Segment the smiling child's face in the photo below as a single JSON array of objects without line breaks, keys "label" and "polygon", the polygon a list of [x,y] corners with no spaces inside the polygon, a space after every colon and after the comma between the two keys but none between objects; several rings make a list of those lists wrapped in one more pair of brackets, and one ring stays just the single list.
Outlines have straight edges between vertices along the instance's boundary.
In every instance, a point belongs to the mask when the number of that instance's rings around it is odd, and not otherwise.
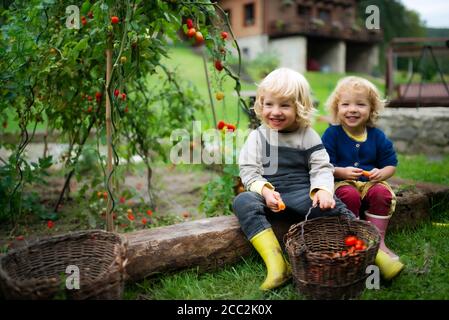
[{"label": "smiling child's face", "polygon": [[279,97],[267,92],[265,93],[263,98],[262,113],[262,117],[265,123],[271,128],[275,130],[284,131],[291,131],[296,130],[299,126],[296,121],[296,107],[293,100]]},{"label": "smiling child's face", "polygon": [[369,119],[371,109],[369,101],[366,96],[366,92],[362,91],[347,90],[342,92],[339,99],[337,117],[342,126],[343,126],[351,132],[356,133],[360,132],[365,130],[367,123]]}]

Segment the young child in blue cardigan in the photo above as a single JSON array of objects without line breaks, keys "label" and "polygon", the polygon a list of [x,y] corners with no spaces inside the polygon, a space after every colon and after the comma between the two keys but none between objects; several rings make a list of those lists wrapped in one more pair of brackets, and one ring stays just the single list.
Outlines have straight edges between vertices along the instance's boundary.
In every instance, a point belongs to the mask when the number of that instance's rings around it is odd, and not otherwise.
[{"label": "young child in blue cardigan", "polygon": [[360,77],[350,76],[340,80],[327,102],[327,106],[336,125],[328,127],[321,139],[330,157],[330,162],[334,165],[335,193],[357,217],[364,212],[365,219],[373,224],[379,229],[381,236],[380,250],[376,260],[383,259],[390,262],[390,266],[384,274],[385,278],[391,279],[403,269],[403,264],[398,261],[399,257],[385,245],[384,239],[390,217],[395,210],[396,196],[386,180],[394,175],[398,161],[392,143],[380,129],[373,127],[384,104],[376,87],[369,81]]}]

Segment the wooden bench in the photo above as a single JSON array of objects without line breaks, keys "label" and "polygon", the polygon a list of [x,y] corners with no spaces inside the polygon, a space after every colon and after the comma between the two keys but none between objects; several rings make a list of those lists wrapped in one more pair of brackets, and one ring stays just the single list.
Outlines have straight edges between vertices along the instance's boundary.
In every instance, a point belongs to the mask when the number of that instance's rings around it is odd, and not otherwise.
[{"label": "wooden bench", "polygon": [[397,93],[397,97],[390,100],[387,105],[389,107],[437,107],[449,106],[449,93],[443,83],[425,83],[421,84],[417,83],[413,83],[408,86],[405,84],[398,85],[396,88]]},{"label": "wooden bench", "polygon": [[425,83],[421,84],[417,83],[411,83],[408,87],[407,84],[402,84],[397,86],[397,93],[399,98],[408,99],[415,99],[419,97],[424,98],[445,98],[449,99],[449,93],[446,89],[445,85],[442,83]]}]

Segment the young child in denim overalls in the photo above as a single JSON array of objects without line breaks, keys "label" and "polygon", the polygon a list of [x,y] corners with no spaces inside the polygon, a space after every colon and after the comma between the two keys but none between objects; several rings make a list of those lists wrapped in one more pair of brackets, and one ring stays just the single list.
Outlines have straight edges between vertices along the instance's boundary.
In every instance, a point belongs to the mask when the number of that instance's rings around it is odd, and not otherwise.
[{"label": "young child in denim overalls", "polygon": [[403,264],[398,261],[399,257],[385,245],[384,239],[389,220],[395,208],[396,198],[394,192],[385,180],[394,175],[397,164],[397,157],[392,143],[380,129],[373,126],[384,104],[375,86],[367,80],[359,77],[350,76],[340,80],[327,102],[333,121],[339,125],[329,127],[325,132],[322,139],[330,158],[331,163],[335,166],[334,176],[336,180],[335,187],[335,193],[357,217],[364,214],[364,219],[374,224],[379,230],[381,235],[380,249],[376,262],[380,259],[389,263],[389,268],[380,269],[385,278],[390,279],[399,273],[403,268]]},{"label": "young child in denim overalls", "polygon": [[[251,132],[241,151],[239,158],[240,176],[247,191],[239,194],[235,199],[233,205],[234,212],[238,218],[243,231],[265,262],[267,269],[267,277],[259,289],[270,290],[283,284],[290,277],[290,269],[282,254],[281,248],[266,216],[270,214],[281,215],[293,214],[303,218],[312,206],[317,206],[310,211],[310,218],[328,215],[346,214],[355,217],[340,200],[334,197],[334,188],[333,167],[329,161],[329,157],[318,134],[310,127],[312,115],[314,110],[308,82],[301,74],[286,68],[280,68],[270,73],[258,86],[256,101],[254,106],[256,114],[263,124],[258,128]],[[280,210],[280,203],[285,204],[285,210]]]}]

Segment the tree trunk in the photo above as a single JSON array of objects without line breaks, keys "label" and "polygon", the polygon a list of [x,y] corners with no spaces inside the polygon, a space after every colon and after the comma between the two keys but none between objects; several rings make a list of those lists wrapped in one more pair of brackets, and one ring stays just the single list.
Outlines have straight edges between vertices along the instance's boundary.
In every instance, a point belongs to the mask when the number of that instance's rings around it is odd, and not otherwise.
[{"label": "tree trunk", "polygon": [[109,87],[111,78],[112,66],[112,41],[111,37],[108,37],[108,47],[106,51],[106,84],[107,82],[106,91],[106,129],[107,151],[107,187],[109,195],[107,201],[106,226],[106,230],[112,232],[114,229],[112,209],[112,189],[113,185],[112,180],[112,173],[113,169],[112,158],[113,154],[112,147],[112,123],[111,116],[112,112],[111,99],[109,95],[110,88]]}]

